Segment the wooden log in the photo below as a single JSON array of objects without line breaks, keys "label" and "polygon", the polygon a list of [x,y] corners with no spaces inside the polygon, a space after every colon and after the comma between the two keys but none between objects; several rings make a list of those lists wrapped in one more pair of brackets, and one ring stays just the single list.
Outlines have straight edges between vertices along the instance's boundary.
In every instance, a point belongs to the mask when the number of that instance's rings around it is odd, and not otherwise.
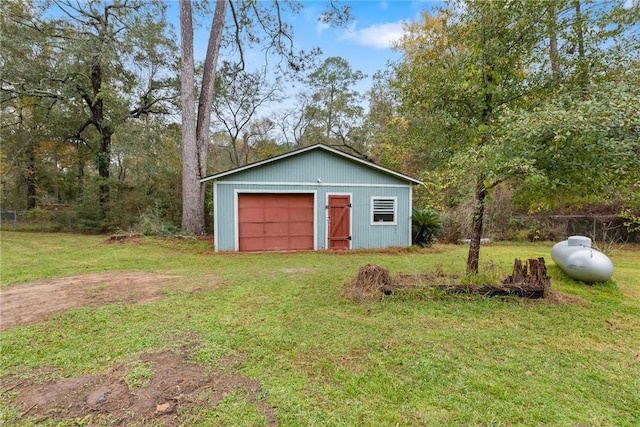
[{"label": "wooden log", "polygon": [[[498,296],[516,296],[533,299],[546,297],[551,284],[551,279],[547,274],[544,258],[528,259],[524,264],[520,259],[515,259],[512,274],[499,283],[479,285],[459,284],[445,284],[417,285],[413,283],[404,283],[406,279],[399,283],[393,281],[387,270],[375,265],[368,264],[360,269],[356,278],[351,282],[351,286],[366,292],[378,292],[389,295],[399,292],[419,291],[423,289],[434,288],[447,293],[462,294],[477,294],[489,297]],[[439,275],[428,275],[430,281],[437,281]]]}]

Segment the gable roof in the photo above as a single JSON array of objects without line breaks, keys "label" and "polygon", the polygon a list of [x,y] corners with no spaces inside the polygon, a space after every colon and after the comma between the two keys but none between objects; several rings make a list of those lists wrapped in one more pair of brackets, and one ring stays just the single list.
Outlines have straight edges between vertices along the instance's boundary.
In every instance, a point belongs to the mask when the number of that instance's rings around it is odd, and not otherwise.
[{"label": "gable roof", "polygon": [[201,183],[231,175],[239,172],[258,167],[267,164],[279,161],[289,157],[314,150],[324,150],[365,166],[383,173],[408,181],[413,184],[424,184],[419,180],[414,178],[376,164],[348,154],[326,145],[322,144],[317,144],[301,148],[296,150],[243,166],[208,176],[200,180]]}]

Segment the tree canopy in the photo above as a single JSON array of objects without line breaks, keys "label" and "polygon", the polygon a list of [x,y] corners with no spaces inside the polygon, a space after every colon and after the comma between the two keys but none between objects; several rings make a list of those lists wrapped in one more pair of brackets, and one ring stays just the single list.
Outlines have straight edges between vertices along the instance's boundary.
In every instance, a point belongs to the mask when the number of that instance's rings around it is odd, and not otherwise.
[{"label": "tree canopy", "polygon": [[[55,0],[39,4],[19,0],[1,3],[1,177],[3,206],[24,210],[51,204],[68,204],[82,218],[83,227],[99,230],[130,227],[146,218],[159,216],[193,234],[205,233],[206,188],[199,181],[206,175],[319,141],[420,178],[426,185],[413,193],[416,207],[447,211],[446,229],[454,228],[471,240],[467,270],[477,272],[485,212],[498,192],[510,191],[510,206],[531,213],[595,204],[615,206],[632,220],[640,207],[640,122],[640,4],[621,0],[453,0],[405,25],[405,36],[395,45],[402,58],[376,74],[366,100],[356,89],[366,76],[352,67],[348,57],[323,57],[319,49],[297,50],[289,15],[299,13],[305,3],[294,1],[180,1],[181,54],[174,44],[173,29],[166,19],[166,3],[158,0]],[[205,61],[194,58],[193,21],[203,17],[212,24]],[[319,19],[340,26],[350,19],[349,8],[330,1]],[[263,62],[247,61],[250,51],[264,53]],[[284,82],[296,82],[297,93],[284,90]],[[466,226],[451,222],[466,215]]]},{"label": "tree canopy", "polygon": [[[637,120],[637,85],[628,79],[637,77],[637,53],[626,48],[630,40],[637,40],[637,30],[619,2],[598,6],[589,14],[580,9],[580,2],[496,1],[452,1],[436,15],[424,13],[423,20],[407,25],[405,38],[397,45],[405,57],[396,67],[393,83],[399,99],[398,120],[404,124],[407,150],[416,152],[425,169],[439,170],[439,180],[452,185],[472,181],[471,239],[467,269],[477,273],[484,212],[490,192],[498,185],[509,181],[529,196],[535,193],[533,183],[543,183],[548,192],[550,184],[567,189],[573,196],[612,189],[622,184],[629,188],[629,172],[637,166],[638,133]],[[601,28],[600,36],[586,37],[586,28]],[[620,71],[634,68],[631,74]],[[616,30],[605,30],[614,24]],[[624,33],[624,41],[617,37]]]},{"label": "tree canopy", "polygon": [[[59,0],[44,4],[12,2],[3,4],[2,41],[3,45],[2,106],[8,117],[5,125],[13,130],[12,119],[23,130],[33,126],[33,121],[25,121],[24,108],[29,103],[30,114],[46,132],[39,131],[28,140],[33,146],[44,142],[48,133],[60,143],[70,144],[77,149],[78,179],[84,178],[86,162],[91,162],[99,174],[98,191],[99,216],[104,223],[112,183],[112,147],[114,140],[133,122],[152,115],[163,115],[171,112],[175,85],[173,67],[176,49],[168,33],[163,3],[138,0],[124,1],[85,1]],[[83,197],[84,182],[78,182],[79,197]]]}]

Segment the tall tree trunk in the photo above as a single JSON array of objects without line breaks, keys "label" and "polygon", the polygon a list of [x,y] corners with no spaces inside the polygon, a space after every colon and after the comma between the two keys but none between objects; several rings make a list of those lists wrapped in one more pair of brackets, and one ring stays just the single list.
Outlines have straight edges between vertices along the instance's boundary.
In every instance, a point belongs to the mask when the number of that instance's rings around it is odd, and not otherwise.
[{"label": "tall tree trunk", "polygon": [[586,97],[588,89],[589,77],[588,65],[586,59],[584,40],[584,21],[581,9],[581,0],[574,0],[575,16],[575,23],[574,28],[578,51],[578,60],[577,65],[578,83],[584,97]]},{"label": "tall tree trunk", "polygon": [[[197,139],[200,173],[202,178],[206,176],[207,161],[209,142],[212,105],[215,87],[215,75],[219,51],[221,44],[222,36],[224,29],[226,11],[228,0],[217,0],[209,38],[203,73],[203,77],[202,86],[198,103]],[[204,184],[201,187],[204,201]]]},{"label": "tall tree trunk", "polygon": [[110,150],[112,133],[108,129],[100,127],[101,138],[100,147],[97,155],[98,171],[100,179],[99,192],[99,202],[102,215],[105,216],[108,207],[110,188],[109,184],[110,172]]},{"label": "tall tree trunk", "polygon": [[[472,221],[472,225],[467,263],[467,274],[477,274],[479,269],[479,260],[485,205],[488,188],[486,182],[486,176],[481,172],[476,178],[474,193],[474,205]],[[487,146],[489,136],[487,132],[493,120],[493,87],[495,83],[493,72],[495,68],[492,58],[484,57],[485,69],[483,77],[484,89],[484,106],[481,117],[481,121],[483,128],[480,138],[480,147]]]},{"label": "tall tree trunk", "polygon": [[36,164],[36,142],[30,139],[27,143],[27,164],[25,177],[26,181],[27,189],[27,209],[30,210],[36,208],[36,170],[35,172]]},{"label": "tall tree trunk", "polygon": [[97,152],[95,153],[98,172],[100,180],[99,189],[99,200],[101,215],[105,218],[108,207],[109,196],[110,158],[111,138],[113,134],[111,127],[105,124],[103,95],[101,90],[103,81],[102,70],[101,54],[99,53],[93,56],[91,66],[90,75],[92,90],[92,98],[86,100],[91,111],[92,117],[91,121],[100,135],[100,143]]},{"label": "tall tree trunk", "polygon": [[202,234],[204,222],[204,201],[200,199],[199,167],[196,137],[195,84],[193,46],[193,32],[191,8],[191,0],[180,0],[181,55],[181,75],[182,139],[182,229],[197,234]]},{"label": "tall tree trunk", "polygon": [[205,233],[205,186],[200,181],[206,174],[212,102],[214,92],[215,72],[225,19],[227,0],[217,0],[205,60],[202,87],[198,102],[198,112],[196,118],[195,107],[195,88],[193,46],[193,31],[191,5],[191,0],[180,0],[180,16],[182,60],[181,67],[181,100],[183,112],[182,127],[182,163],[183,169],[182,190],[183,194],[182,223],[182,229],[200,236]]},{"label": "tall tree trunk", "polygon": [[557,30],[557,21],[555,0],[551,0],[548,11],[548,21],[549,43],[549,55],[551,67],[552,74],[554,78],[557,76],[560,70],[559,59],[558,47]]},{"label": "tall tree trunk", "polygon": [[77,195],[77,199],[81,201],[84,197],[84,171],[85,163],[80,152],[80,148],[81,144],[80,142],[76,142],[76,152],[79,153],[77,165],[77,176],[78,182]]}]

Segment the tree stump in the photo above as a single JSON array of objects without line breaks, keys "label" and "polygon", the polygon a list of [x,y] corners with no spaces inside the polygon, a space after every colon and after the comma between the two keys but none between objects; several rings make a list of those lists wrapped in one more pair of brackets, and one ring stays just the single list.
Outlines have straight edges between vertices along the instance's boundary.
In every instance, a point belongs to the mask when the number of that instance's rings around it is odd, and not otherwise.
[{"label": "tree stump", "polygon": [[520,259],[515,259],[514,263],[513,274],[504,279],[502,283],[505,288],[512,290],[524,297],[531,298],[543,298],[546,294],[551,285],[551,278],[547,275],[547,271],[544,259],[545,258],[541,257],[536,259],[529,259],[524,265]]}]

